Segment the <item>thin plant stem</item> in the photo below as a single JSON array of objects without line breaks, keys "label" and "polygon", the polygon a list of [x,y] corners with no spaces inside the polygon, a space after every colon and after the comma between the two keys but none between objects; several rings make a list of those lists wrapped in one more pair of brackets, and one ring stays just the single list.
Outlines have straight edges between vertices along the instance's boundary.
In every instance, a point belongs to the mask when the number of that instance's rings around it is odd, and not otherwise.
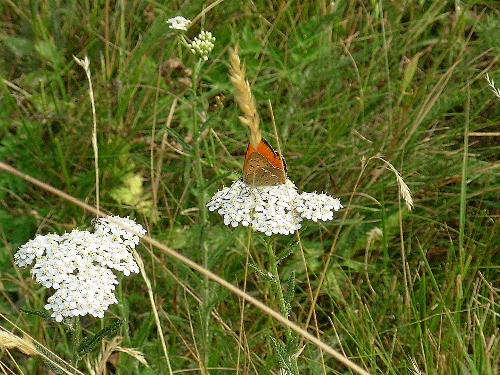
[{"label": "thin plant stem", "polygon": [[464,251],[465,235],[466,217],[467,195],[467,182],[468,169],[469,147],[469,128],[470,106],[470,86],[468,83],[467,88],[468,101],[466,107],[464,126],[464,142],[463,153],[462,168],[461,185],[460,204],[459,239],[459,256],[461,277],[465,277],[465,260]]},{"label": "thin plant stem", "polygon": [[72,365],[75,369],[78,367],[78,363],[79,357],[78,352],[82,335],[81,329],[81,325],[79,316],[74,316],[73,319],[73,324],[72,341],[73,349],[72,347],[73,355]]},{"label": "thin plant stem", "polygon": [[[308,270],[307,262],[305,258],[305,255],[299,231],[296,231],[297,242],[299,246],[302,263],[304,267],[305,274],[307,285],[307,290],[308,296],[311,302],[314,300],[311,283]],[[316,314],[316,311],[313,307],[312,312],[312,317],[317,336],[319,338],[321,337]],[[321,348],[317,348],[319,349],[320,358],[324,374],[326,375],[326,367],[323,352]]]},{"label": "thin plant stem", "polygon": [[[390,94],[391,86],[392,86],[389,65],[389,60],[387,44],[387,39],[385,27],[384,13],[383,2],[380,0],[378,2],[379,8],[380,22],[382,33],[382,37],[384,56],[385,73],[386,73],[387,85]],[[392,96],[388,94],[388,103],[389,125],[389,129],[384,140],[382,144],[385,145],[387,141],[391,137],[394,130],[392,104]]]},{"label": "thin plant stem", "polygon": [[[278,268],[278,264],[276,256],[270,241],[267,241],[266,245],[268,253],[270,265],[270,270],[272,281],[278,299],[279,307],[281,313],[285,318],[289,319],[289,308],[285,299],[281,285],[279,273]],[[287,347],[292,344],[293,340],[293,335],[289,326],[285,326],[286,340],[285,344]],[[298,375],[299,374],[297,361],[297,357],[292,355],[289,358],[292,369],[294,375]]]},{"label": "thin plant stem", "polygon": [[[202,138],[200,130],[199,121],[197,110],[198,98],[197,91],[198,75],[204,60],[200,59],[195,66],[192,77],[192,102],[191,100],[193,115],[193,135],[194,139],[192,156],[193,160],[196,189],[196,193],[199,211],[199,222],[200,226],[199,241],[202,266],[208,270],[208,245],[206,239],[206,231],[208,222],[208,218],[206,210],[207,198],[207,194],[205,190],[205,183],[201,159],[201,146]],[[208,365],[209,333],[209,328],[210,314],[208,310],[206,311],[210,299],[209,278],[205,274],[203,277],[202,300],[202,312],[201,316],[202,322],[202,337],[203,342],[202,363],[203,363],[202,370],[204,372]]]},{"label": "thin plant stem", "polygon": [[[197,113],[197,104],[198,98],[196,88],[197,80],[197,76],[201,67],[202,61],[200,60],[193,73],[193,91],[192,89],[193,97],[192,105],[193,111],[193,131],[195,140],[193,146],[193,159],[195,179],[196,180],[197,194],[199,210],[199,219],[203,230],[208,221],[208,218],[206,208],[207,198],[207,194],[204,188],[205,186],[205,181],[203,175],[201,152],[201,146],[202,139],[200,131],[198,114]],[[207,267],[207,260],[208,250],[206,241],[200,241],[202,248],[202,264]],[[199,239],[205,239],[205,235],[203,237]]]},{"label": "thin plant stem", "polygon": [[138,265],[142,276],[145,282],[149,298],[152,308],[153,306],[152,310],[156,325],[158,334],[164,354],[168,370],[168,375],[173,375],[173,372],[168,351],[163,332],[158,312],[156,308],[156,302],[150,280],[145,269],[143,260],[135,249],[132,252],[136,261]]},{"label": "thin plant stem", "polygon": [[99,180],[99,166],[98,162],[99,160],[97,138],[97,119],[93,89],[91,76],[90,65],[90,60],[86,55],[83,60],[76,58],[78,57],[73,56],[78,65],[80,65],[85,71],[89,84],[89,95],[91,102],[93,118],[92,140],[92,144],[94,153],[95,169],[96,197],[96,207],[99,212],[100,205],[100,201],[99,197],[100,195]]},{"label": "thin plant stem", "polygon": [[[245,324],[245,310],[246,302],[244,299],[240,299],[240,323],[239,342],[243,344],[238,346],[237,361],[237,368],[240,369],[240,363],[242,354],[240,347],[243,347],[246,352],[242,355],[246,354],[247,349],[246,348],[247,344],[246,343],[245,332],[244,328]],[[250,249],[251,233],[249,232],[247,247],[244,272],[243,284],[242,291],[246,293],[247,286],[248,272],[250,254],[249,253]],[[244,340],[245,340],[245,344],[243,345]]]}]

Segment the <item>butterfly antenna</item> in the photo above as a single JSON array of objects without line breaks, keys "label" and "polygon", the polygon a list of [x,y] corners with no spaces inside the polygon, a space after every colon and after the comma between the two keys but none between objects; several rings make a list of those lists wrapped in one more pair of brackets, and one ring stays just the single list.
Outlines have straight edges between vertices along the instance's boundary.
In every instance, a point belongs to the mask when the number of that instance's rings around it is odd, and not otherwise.
[{"label": "butterfly antenna", "polygon": [[244,115],[239,117],[240,121],[250,129],[250,143],[255,150],[261,141],[262,137],[260,126],[260,118],[257,112],[255,100],[251,92],[250,86],[245,77],[245,67],[242,66],[238,55],[239,51],[239,46],[237,46],[233,49],[229,48],[229,55],[231,66],[229,78],[236,90],[235,98]]}]

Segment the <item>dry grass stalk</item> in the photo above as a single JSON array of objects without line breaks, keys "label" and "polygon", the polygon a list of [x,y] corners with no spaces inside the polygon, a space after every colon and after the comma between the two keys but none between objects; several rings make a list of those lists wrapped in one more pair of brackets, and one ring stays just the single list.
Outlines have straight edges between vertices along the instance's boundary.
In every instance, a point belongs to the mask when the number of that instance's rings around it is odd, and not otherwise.
[{"label": "dry grass stalk", "polygon": [[17,349],[28,355],[38,355],[38,352],[28,337],[24,338],[19,337],[7,331],[0,331],[0,347],[2,351],[16,348]]},{"label": "dry grass stalk", "polygon": [[229,56],[231,64],[230,75],[230,81],[236,89],[236,93],[235,98],[244,115],[239,117],[240,121],[250,128],[250,144],[256,149],[262,138],[260,127],[259,128],[260,119],[256,109],[255,100],[251,92],[250,86],[248,82],[245,78],[245,68],[241,64],[238,54],[239,48],[238,46],[234,49],[229,48]]},{"label": "dry grass stalk", "polygon": [[90,356],[86,356],[84,359],[91,375],[104,375],[108,374],[108,365],[118,361],[114,357],[118,352],[122,352],[134,358],[142,364],[147,367],[149,366],[145,359],[143,354],[136,350],[119,346],[119,342],[123,339],[120,337],[115,337],[110,341],[104,343],[104,348],[94,360]]}]

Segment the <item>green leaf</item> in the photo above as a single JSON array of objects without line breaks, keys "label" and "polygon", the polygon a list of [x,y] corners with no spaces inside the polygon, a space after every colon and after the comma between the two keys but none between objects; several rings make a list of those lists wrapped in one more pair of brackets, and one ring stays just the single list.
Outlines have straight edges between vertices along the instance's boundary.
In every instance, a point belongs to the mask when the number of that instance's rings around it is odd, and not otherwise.
[{"label": "green leaf", "polygon": [[291,309],[291,305],[295,295],[295,271],[292,271],[288,279],[285,293],[284,298],[287,310],[286,312],[286,316],[288,317],[290,313]]},{"label": "green leaf", "polygon": [[122,325],[123,325],[123,321],[117,320],[111,324],[103,329],[99,332],[93,337],[89,339],[88,337],[83,338],[81,343],[78,349],[78,353],[80,357],[91,352],[93,350],[98,346],[99,346],[102,341],[106,336],[116,334],[119,330]]}]

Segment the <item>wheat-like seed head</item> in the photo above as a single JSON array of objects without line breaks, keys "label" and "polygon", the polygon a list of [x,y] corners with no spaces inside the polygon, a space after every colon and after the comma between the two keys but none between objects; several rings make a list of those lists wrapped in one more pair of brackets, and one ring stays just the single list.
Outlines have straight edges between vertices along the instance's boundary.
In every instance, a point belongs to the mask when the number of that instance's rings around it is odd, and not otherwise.
[{"label": "wheat-like seed head", "polygon": [[[412,196],[411,191],[399,172],[391,163],[386,160],[379,154],[377,154],[369,159],[368,161],[374,159],[378,159],[382,161],[386,165],[389,170],[393,172],[396,177],[397,183],[399,187],[400,194],[403,199],[409,212],[413,209],[414,205]],[[363,156],[361,161],[363,168],[367,162],[365,157]]]},{"label": "wheat-like seed head", "polygon": [[404,181],[401,175],[397,169],[390,163],[384,159],[382,158],[378,158],[381,160],[386,163],[386,164],[391,171],[395,174],[396,178],[400,191],[400,193],[407,207],[408,211],[411,211],[413,207],[413,200],[410,189]]},{"label": "wheat-like seed head", "polygon": [[255,100],[251,92],[250,86],[248,82],[245,78],[245,68],[241,64],[238,54],[239,50],[238,46],[234,49],[229,48],[229,56],[231,65],[230,74],[230,80],[236,90],[235,98],[243,113],[239,118],[241,122],[249,127],[250,131],[250,144],[256,149],[262,138],[260,127],[259,128],[260,119],[256,109]]}]

